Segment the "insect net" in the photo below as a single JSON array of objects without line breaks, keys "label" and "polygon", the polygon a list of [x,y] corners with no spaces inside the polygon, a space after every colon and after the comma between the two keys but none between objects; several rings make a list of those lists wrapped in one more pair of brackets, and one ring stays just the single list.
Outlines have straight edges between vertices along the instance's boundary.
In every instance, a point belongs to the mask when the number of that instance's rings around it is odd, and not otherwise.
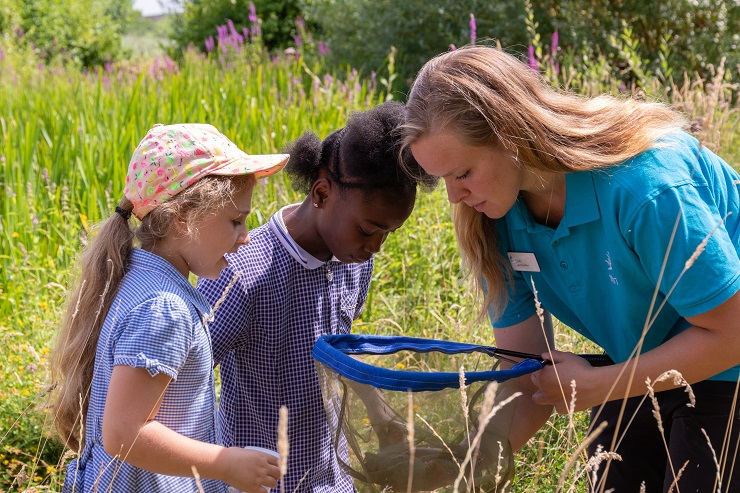
[{"label": "insect net", "polygon": [[518,393],[516,378],[542,368],[543,362],[527,359],[505,370],[498,367],[502,359],[507,359],[494,347],[445,341],[395,336],[349,335],[324,335],[316,342],[313,351],[334,449],[341,467],[352,477],[359,492],[446,491],[482,491],[502,491],[511,480],[514,472],[513,454],[508,439]]}]

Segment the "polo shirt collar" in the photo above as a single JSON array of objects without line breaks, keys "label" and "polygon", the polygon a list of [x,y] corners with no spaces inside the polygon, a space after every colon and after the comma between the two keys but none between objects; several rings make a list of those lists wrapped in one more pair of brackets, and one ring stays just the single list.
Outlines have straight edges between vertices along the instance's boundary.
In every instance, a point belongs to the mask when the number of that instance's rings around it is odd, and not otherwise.
[{"label": "polo shirt collar", "polygon": [[134,248],[130,259],[129,270],[137,269],[152,272],[165,277],[179,288],[186,294],[187,298],[201,315],[208,315],[211,310],[211,306],[207,299],[191,284],[189,280],[180,273],[173,265],[163,258],[155,254],[139,248]]},{"label": "polo shirt collar", "polygon": [[[582,172],[566,173],[566,200],[565,215],[558,229],[576,226],[598,220],[600,216],[592,172],[584,171]],[[522,200],[518,198],[514,206],[506,216],[507,222],[512,229],[526,229],[530,231],[546,227],[535,222]]]},{"label": "polo shirt collar", "polygon": [[[310,254],[297,244],[288,231],[283,220],[283,213],[288,209],[298,205],[298,203],[281,208],[277,213],[273,215],[268,224],[269,227],[278,239],[280,243],[287,252],[301,265],[306,269],[313,270],[323,266],[327,263],[316,258]],[[334,256],[330,261],[338,261]]]}]

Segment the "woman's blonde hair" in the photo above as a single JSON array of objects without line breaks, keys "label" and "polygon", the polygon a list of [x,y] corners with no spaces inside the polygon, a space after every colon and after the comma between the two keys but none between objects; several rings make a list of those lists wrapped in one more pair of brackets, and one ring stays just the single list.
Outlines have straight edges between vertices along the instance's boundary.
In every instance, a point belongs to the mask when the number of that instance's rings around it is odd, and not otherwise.
[{"label": "woman's blonde hair", "polygon": [[[492,47],[470,46],[440,55],[425,63],[413,84],[406,106],[406,118],[402,128],[404,147],[440,132],[449,132],[459,136],[467,145],[489,146],[509,152],[524,167],[531,170],[564,173],[602,168],[620,163],[654,146],[661,137],[685,126],[685,117],[665,105],[606,95],[590,98],[556,91],[544,83],[535,71],[514,57]],[[453,220],[460,249],[467,271],[473,274],[478,291],[483,293],[482,317],[489,307],[493,318],[500,316],[506,306],[508,265],[497,246],[494,221],[461,202],[453,207]]]},{"label": "woman's blonde hair", "polygon": [[[166,202],[159,205],[145,216],[138,228],[133,229],[121,214],[115,213],[98,227],[98,234],[81,255],[79,274],[67,300],[68,306],[51,358],[51,381],[56,387],[51,396],[51,409],[55,429],[62,441],[70,448],[80,452],[84,444],[84,428],[99,336],[103,323],[117,293],[118,287],[128,267],[136,238],[143,249],[150,249],[168,235],[175,220],[186,224],[188,233],[193,233],[192,227],[195,222],[223,207],[255,179],[251,174],[234,177],[207,176]],[[124,211],[131,211],[134,205],[124,197],[117,205]]]}]

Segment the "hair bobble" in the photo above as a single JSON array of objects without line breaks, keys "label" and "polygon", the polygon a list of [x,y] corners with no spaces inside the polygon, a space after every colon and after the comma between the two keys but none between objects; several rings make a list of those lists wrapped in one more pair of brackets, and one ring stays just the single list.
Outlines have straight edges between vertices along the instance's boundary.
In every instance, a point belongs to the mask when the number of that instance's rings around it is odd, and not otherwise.
[{"label": "hair bobble", "polygon": [[115,207],[115,212],[121,216],[124,220],[128,221],[133,213],[131,211],[127,211],[118,206]]}]

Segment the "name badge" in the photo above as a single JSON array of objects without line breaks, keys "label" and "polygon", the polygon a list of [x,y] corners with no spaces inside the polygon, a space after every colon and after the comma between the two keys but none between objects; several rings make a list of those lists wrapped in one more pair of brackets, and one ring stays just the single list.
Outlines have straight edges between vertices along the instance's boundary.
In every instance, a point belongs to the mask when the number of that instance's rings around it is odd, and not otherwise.
[{"label": "name badge", "polygon": [[508,257],[513,270],[517,271],[532,272],[540,272],[540,268],[534,254],[533,253],[517,252],[508,252]]}]

